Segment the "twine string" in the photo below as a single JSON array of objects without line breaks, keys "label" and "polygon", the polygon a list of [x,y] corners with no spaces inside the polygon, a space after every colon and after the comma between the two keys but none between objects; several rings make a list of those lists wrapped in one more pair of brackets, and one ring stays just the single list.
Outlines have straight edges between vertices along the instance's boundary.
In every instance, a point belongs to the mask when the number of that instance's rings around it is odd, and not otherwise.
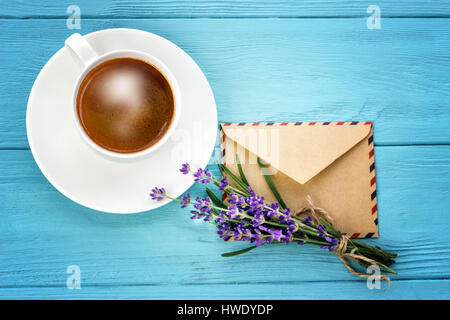
[{"label": "twine string", "polygon": [[320,216],[324,219],[329,223],[333,225],[335,223],[334,222],[333,218],[329,215],[327,211],[322,208],[315,206],[310,196],[308,194],[306,197],[307,205],[307,207],[306,207],[301,210],[296,215],[306,214],[305,213],[309,214],[316,224],[320,224]]},{"label": "twine string", "polygon": [[322,216],[328,223],[333,224],[334,222],[333,218],[329,215],[327,211],[319,207],[316,207],[314,204],[310,195],[307,195],[306,198],[308,205],[312,215],[312,218],[315,220],[316,224],[320,224],[321,223],[319,218],[318,215]]},{"label": "twine string", "polygon": [[[372,276],[370,275],[358,272],[349,265],[348,259],[358,262],[363,261],[373,265],[377,265],[376,261],[367,257],[347,252],[347,246],[349,241],[349,237],[345,235],[342,235],[339,242],[336,247],[333,251],[339,258],[349,271],[353,274],[359,277],[364,278],[368,278]],[[303,208],[298,214],[306,213],[310,213],[311,217],[315,220],[316,224],[320,223],[319,215],[325,220],[332,225],[334,224],[334,221],[327,211],[322,208],[315,206],[310,196],[308,194],[306,197],[307,203],[307,207]],[[386,275],[380,274],[380,279],[385,281],[390,282],[390,278]]]},{"label": "twine string", "polygon": [[[347,258],[356,262],[358,262],[358,260],[367,262],[373,265],[377,265],[376,261],[361,255],[351,254],[353,253],[347,253],[347,246],[349,239],[349,237],[345,235],[342,235],[337,247],[333,252],[336,254],[350,272],[355,275],[364,278],[368,278],[372,276],[370,275],[358,272],[351,267],[349,263],[346,259]],[[390,282],[390,278],[386,275],[380,274],[380,279],[385,281]]]}]

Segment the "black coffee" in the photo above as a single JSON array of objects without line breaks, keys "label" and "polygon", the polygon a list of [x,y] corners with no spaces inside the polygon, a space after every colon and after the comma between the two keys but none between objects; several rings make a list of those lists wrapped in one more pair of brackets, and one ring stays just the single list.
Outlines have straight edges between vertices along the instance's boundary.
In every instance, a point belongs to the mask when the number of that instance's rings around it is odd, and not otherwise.
[{"label": "black coffee", "polygon": [[144,150],[153,145],[161,139],[169,129],[175,113],[175,103],[173,93],[170,84],[163,74],[155,67],[143,61],[132,58],[119,58],[107,61],[97,66],[87,74],[80,86],[77,98],[77,111],[80,122],[87,135],[97,144],[103,148],[114,152],[125,153],[132,153]]}]

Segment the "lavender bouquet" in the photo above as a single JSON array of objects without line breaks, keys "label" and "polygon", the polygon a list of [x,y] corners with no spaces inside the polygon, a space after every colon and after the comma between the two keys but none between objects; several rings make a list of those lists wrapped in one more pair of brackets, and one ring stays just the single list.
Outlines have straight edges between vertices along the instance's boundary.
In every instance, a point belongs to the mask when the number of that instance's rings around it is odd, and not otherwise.
[{"label": "lavender bouquet", "polygon": [[[356,271],[349,262],[353,261],[365,268],[371,265],[377,265],[383,273],[397,273],[389,267],[395,262],[396,254],[388,252],[376,246],[371,246],[361,241],[350,239],[334,228],[326,211],[313,205],[311,199],[307,199],[311,205],[297,214],[292,213],[286,205],[269,175],[263,176],[278,202],[266,203],[263,197],[256,194],[250,186],[243,172],[238,157],[236,156],[239,174],[239,178],[224,165],[218,164],[221,175],[220,179],[215,178],[209,170],[200,169],[194,170],[186,162],[179,171],[185,175],[192,174],[195,181],[205,185],[214,185],[222,192],[226,193],[226,199],[222,201],[210,188],[206,187],[206,198],[198,197],[194,199],[187,193],[180,198],[174,198],[167,194],[165,189],[156,187],[151,191],[150,195],[153,200],[161,201],[166,198],[180,202],[182,208],[193,206],[191,219],[199,219],[215,224],[217,228],[217,233],[224,241],[246,241],[254,245],[242,250],[222,254],[223,258],[245,253],[261,245],[281,243],[313,244],[336,254],[351,273],[361,277],[369,277],[369,275]],[[380,278],[389,281],[389,277],[382,274]],[[258,158],[258,165],[263,166]]]}]

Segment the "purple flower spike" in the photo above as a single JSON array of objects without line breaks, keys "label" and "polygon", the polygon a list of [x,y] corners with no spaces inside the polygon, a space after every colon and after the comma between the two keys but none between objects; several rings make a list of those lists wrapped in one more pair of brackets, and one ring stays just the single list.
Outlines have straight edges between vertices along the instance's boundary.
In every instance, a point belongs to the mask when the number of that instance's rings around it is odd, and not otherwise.
[{"label": "purple flower spike", "polygon": [[327,235],[325,238],[326,241],[332,244],[336,244],[340,241],[337,239],[328,237]]},{"label": "purple flower spike", "polygon": [[209,183],[212,179],[212,174],[206,169],[204,170],[200,168],[193,174],[194,178],[194,181],[200,181],[200,183],[205,184]]},{"label": "purple flower spike", "polygon": [[211,181],[212,177],[212,175],[208,170],[204,170],[203,173],[203,179],[202,179],[199,181],[203,184],[207,184]]},{"label": "purple flower spike", "polygon": [[193,205],[195,209],[200,210],[201,213],[210,213],[212,209],[212,203],[210,198],[208,197],[206,197],[203,199],[199,197],[196,198],[197,203]]},{"label": "purple flower spike", "polygon": [[159,201],[163,200],[166,196],[166,192],[164,188],[160,188],[156,187],[151,191],[150,196],[152,199],[153,200]]},{"label": "purple flower spike", "polygon": [[188,163],[184,163],[179,171],[185,175],[189,173],[190,171],[190,165]]},{"label": "purple flower spike", "polygon": [[312,226],[311,221],[312,223],[312,217],[308,216],[304,218],[304,223],[309,226]]},{"label": "purple flower spike", "polygon": [[270,211],[266,212],[267,219],[268,217],[269,219],[273,217],[277,214],[277,211]]},{"label": "purple flower spike", "polygon": [[241,206],[244,201],[244,198],[241,196],[236,195],[238,194],[233,193],[229,193],[229,194],[231,197],[231,199],[228,199],[227,202],[229,202],[231,204],[235,204]]},{"label": "purple flower spike", "polygon": [[187,207],[190,203],[191,200],[190,197],[189,193],[185,193],[187,194],[181,198],[181,203],[180,201],[181,207],[182,208],[183,208]]},{"label": "purple flower spike", "polygon": [[229,183],[226,177],[224,177],[220,179],[220,181],[219,190],[223,191],[229,184]]},{"label": "purple flower spike", "polygon": [[204,217],[204,214],[200,213],[200,212],[193,210],[191,210],[191,215],[192,213],[191,219],[200,219]]},{"label": "purple flower spike", "polygon": [[282,241],[280,240],[284,237],[281,230],[271,230],[270,232],[273,236],[273,238],[277,241]]},{"label": "purple flower spike", "polygon": [[322,233],[325,233],[326,231],[326,227],[324,225],[320,224],[318,224],[317,226],[316,224],[316,228]]},{"label": "purple flower spike", "polygon": [[232,219],[236,218],[240,216],[240,212],[237,206],[235,205],[233,205],[229,207],[229,211],[226,213],[230,219]]},{"label": "purple flower spike", "polygon": [[194,181],[197,181],[201,180],[203,172],[203,171],[200,167],[193,175],[194,177]]}]

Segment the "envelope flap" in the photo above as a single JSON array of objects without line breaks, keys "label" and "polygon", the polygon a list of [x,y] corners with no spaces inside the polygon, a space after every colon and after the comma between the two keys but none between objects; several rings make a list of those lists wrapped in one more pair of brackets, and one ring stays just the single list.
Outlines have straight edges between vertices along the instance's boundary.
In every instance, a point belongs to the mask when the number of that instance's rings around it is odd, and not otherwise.
[{"label": "envelope flap", "polygon": [[303,185],[331,164],[342,155],[353,147],[369,134],[371,127],[370,123],[340,122],[336,123],[308,123],[300,125],[270,124],[246,125],[242,124],[230,125],[222,125],[223,132],[229,138],[270,164],[274,167]]}]

